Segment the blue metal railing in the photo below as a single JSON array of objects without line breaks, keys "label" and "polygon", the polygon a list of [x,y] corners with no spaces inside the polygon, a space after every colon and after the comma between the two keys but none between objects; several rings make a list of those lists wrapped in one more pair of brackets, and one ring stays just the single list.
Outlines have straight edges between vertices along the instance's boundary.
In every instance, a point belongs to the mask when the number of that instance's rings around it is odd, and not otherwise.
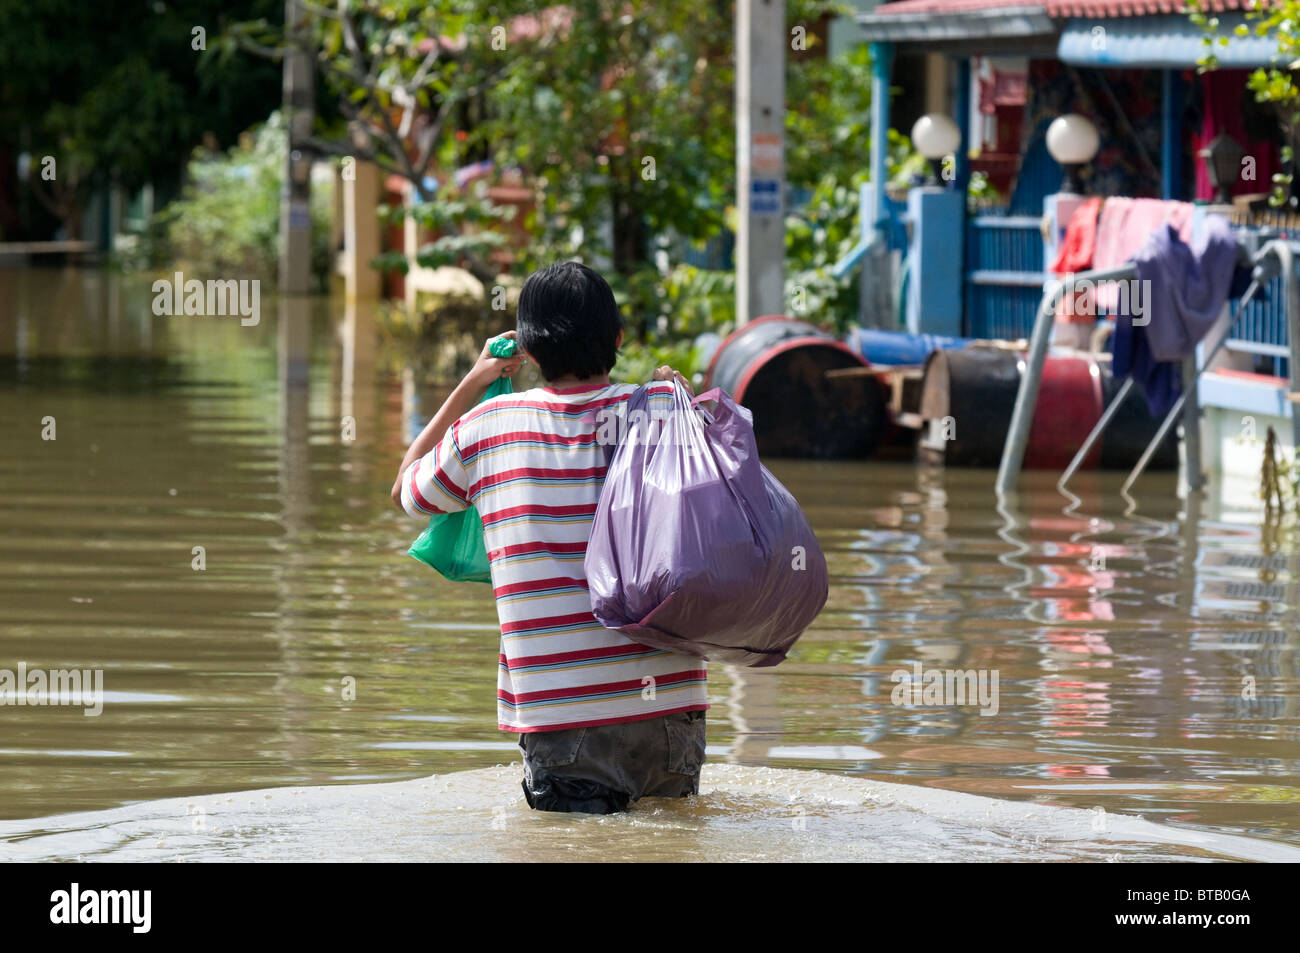
[{"label": "blue metal railing", "polygon": [[1004,209],[982,211],[968,220],[966,239],[966,306],[963,332],[965,336],[977,338],[1022,338],[1030,334],[1043,291],[1044,275],[1044,253],[1040,218],[1010,214]]},{"label": "blue metal railing", "polygon": [[[1043,244],[1037,217],[1012,215],[1008,209],[985,209],[968,220],[966,243],[967,252],[965,336],[980,338],[1021,338],[1030,335],[1046,279]],[[1272,373],[1287,375],[1287,326],[1281,279],[1272,279],[1260,296],[1248,304],[1240,318],[1228,346],[1234,350],[1256,354],[1272,362]],[[1280,235],[1275,228],[1239,226],[1236,231],[1249,242],[1263,242]]]},{"label": "blue metal railing", "polygon": [[[1237,321],[1227,345],[1231,350],[1258,355],[1258,369],[1284,377],[1289,375],[1289,346],[1283,282],[1280,277],[1269,280],[1261,293],[1239,313],[1236,301],[1231,305]],[[1290,238],[1287,233],[1271,226],[1237,226],[1235,230],[1240,238],[1249,246],[1261,246],[1270,238]]]}]

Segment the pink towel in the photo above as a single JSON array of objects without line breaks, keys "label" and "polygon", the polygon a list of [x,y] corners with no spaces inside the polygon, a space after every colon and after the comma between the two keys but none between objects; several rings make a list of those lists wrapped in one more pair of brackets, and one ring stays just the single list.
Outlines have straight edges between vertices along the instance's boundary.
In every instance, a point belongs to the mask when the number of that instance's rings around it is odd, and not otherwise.
[{"label": "pink towel", "polygon": [[1131,199],[1120,197],[1111,197],[1104,201],[1099,218],[1092,265],[1094,269],[1111,269],[1123,260],[1120,256],[1120,245],[1124,233],[1123,224],[1133,203]]},{"label": "pink towel", "polygon": [[[1191,235],[1193,206],[1189,203],[1157,199],[1113,197],[1104,202],[1098,224],[1092,267],[1099,270],[1113,269],[1131,260],[1143,246],[1151,233],[1165,224],[1172,224],[1185,241],[1190,241]],[[1113,311],[1117,303],[1117,291],[1114,283],[1105,283],[1097,288],[1096,300],[1099,313]]]},{"label": "pink towel", "polygon": [[1158,199],[1140,198],[1135,199],[1126,226],[1124,243],[1128,253],[1123,260],[1127,261],[1141,249],[1152,232],[1164,224],[1176,203]]}]

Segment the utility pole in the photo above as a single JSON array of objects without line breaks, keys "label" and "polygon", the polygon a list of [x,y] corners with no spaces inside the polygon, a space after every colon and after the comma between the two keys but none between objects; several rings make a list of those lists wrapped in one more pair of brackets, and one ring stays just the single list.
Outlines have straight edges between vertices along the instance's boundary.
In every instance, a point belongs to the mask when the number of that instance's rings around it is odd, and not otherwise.
[{"label": "utility pole", "polygon": [[314,117],[314,79],[312,58],[306,47],[308,40],[304,13],[297,0],[286,0],[285,11],[286,49],[283,72],[283,112],[287,128],[288,152],[281,194],[279,284],[281,294],[305,294],[311,290],[311,224],[310,211],[312,154],[305,144],[311,135]]},{"label": "utility pole", "polygon": [[784,162],[785,64],[788,35],[786,29],[784,0],[736,0],[737,232],[735,260],[736,270],[736,312],[738,325],[765,314],[784,313]]}]

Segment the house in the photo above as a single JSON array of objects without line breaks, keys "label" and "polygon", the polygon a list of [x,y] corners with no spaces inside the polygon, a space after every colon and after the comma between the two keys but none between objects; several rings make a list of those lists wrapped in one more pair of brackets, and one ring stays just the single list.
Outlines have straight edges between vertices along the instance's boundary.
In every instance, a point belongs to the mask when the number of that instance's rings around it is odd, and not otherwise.
[{"label": "house", "polygon": [[[1046,148],[1046,130],[1057,117],[1073,113],[1088,118],[1098,134],[1099,149],[1083,171],[1083,193],[1196,202],[1203,214],[1215,199],[1215,172],[1201,152],[1225,134],[1242,149],[1239,174],[1224,186],[1236,203],[1232,212],[1245,240],[1291,235],[1256,209],[1281,168],[1282,128],[1246,87],[1250,70],[1280,62],[1276,37],[1235,34],[1246,21],[1247,0],[1210,0],[1224,43],[1213,48],[1218,68],[1203,74],[1196,68],[1209,51],[1205,33],[1179,4],[1165,0],[896,0],[859,15],[858,22],[873,51],[872,181],[884,182],[886,129],[908,130],[922,114],[952,117],[961,140],[944,167],[945,188],[912,190],[906,208],[873,189],[864,194],[864,242],[839,268],[862,266],[867,283],[888,281],[889,269],[872,266],[903,222],[912,237],[903,255],[907,330],[983,338],[1027,338],[1049,277],[1045,269],[1075,205],[1057,203],[1065,172]],[[1219,366],[1204,375],[1200,396],[1214,465],[1258,475],[1259,453],[1232,445],[1248,416],[1261,434],[1270,422],[1293,441],[1286,317],[1280,279],[1272,281],[1267,301],[1255,301],[1242,312]],[[969,185],[976,176],[989,198],[968,202]],[[891,315],[863,314],[864,325],[892,326]],[[865,292],[864,301],[884,299]]]}]

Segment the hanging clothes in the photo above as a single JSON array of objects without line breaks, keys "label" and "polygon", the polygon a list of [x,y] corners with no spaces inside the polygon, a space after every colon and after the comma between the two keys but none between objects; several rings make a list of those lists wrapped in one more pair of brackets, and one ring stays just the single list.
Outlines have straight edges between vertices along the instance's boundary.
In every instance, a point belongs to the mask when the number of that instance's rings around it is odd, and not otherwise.
[{"label": "hanging clothes", "polygon": [[[1102,198],[1095,197],[1087,200],[1076,209],[1070,219],[1056,260],[1050,268],[1058,276],[1074,274],[1088,270],[1092,264],[1097,233],[1098,216],[1102,206]],[[1090,287],[1075,291],[1072,303],[1064,300],[1059,304],[1055,318],[1057,323],[1068,324],[1095,324],[1096,308]]]},{"label": "hanging clothes", "polygon": [[[1117,379],[1131,375],[1144,390],[1152,415],[1163,416],[1173,406],[1181,389],[1181,360],[1191,354],[1221,313],[1226,300],[1249,278],[1249,269],[1237,269],[1237,242],[1227,219],[1216,215],[1205,218],[1201,233],[1189,246],[1174,227],[1166,223],[1152,232],[1134,257],[1138,284],[1129,297],[1127,312],[1117,315],[1115,332],[1112,336],[1113,373]],[[1134,326],[1135,313],[1147,323]]]},{"label": "hanging clothes", "polygon": [[1097,235],[1098,217],[1103,201],[1100,197],[1095,197],[1087,200],[1076,209],[1067,225],[1067,229],[1056,260],[1052,266],[1053,272],[1059,275],[1084,271],[1091,267]]},{"label": "hanging clothes", "polygon": [[1125,230],[1124,225],[1134,200],[1126,197],[1112,197],[1105,200],[1100,213],[1095,240],[1093,267],[1097,269],[1111,269],[1127,259],[1122,252]]},{"label": "hanging clothes", "polygon": [[[1115,269],[1133,259],[1155,230],[1166,224],[1173,224],[1182,241],[1186,242],[1191,240],[1193,206],[1188,203],[1157,199],[1114,197],[1105,200],[1099,219],[1092,268],[1100,270]],[[1105,283],[1097,288],[1097,307],[1107,313],[1113,312],[1118,303],[1118,291],[1114,283]]]}]

